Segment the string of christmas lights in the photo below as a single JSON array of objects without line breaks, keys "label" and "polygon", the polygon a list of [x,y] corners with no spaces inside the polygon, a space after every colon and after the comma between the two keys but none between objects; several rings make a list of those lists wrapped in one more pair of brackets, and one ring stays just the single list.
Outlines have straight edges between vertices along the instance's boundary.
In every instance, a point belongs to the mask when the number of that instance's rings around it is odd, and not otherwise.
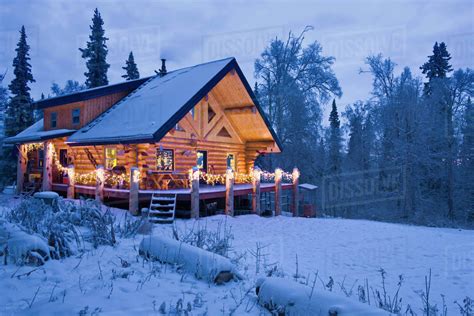
[{"label": "string of christmas lights", "polygon": [[[130,175],[127,173],[120,174],[116,174],[109,172],[104,173],[105,181],[106,186],[118,186],[116,185],[125,186],[129,186],[129,179]],[[97,178],[97,169],[87,173],[82,174],[74,173],[74,183],[78,184],[87,185],[95,185]],[[50,144],[49,148],[50,152],[55,168],[60,172],[65,172],[69,176],[69,168],[62,166],[58,159],[54,144]]]}]

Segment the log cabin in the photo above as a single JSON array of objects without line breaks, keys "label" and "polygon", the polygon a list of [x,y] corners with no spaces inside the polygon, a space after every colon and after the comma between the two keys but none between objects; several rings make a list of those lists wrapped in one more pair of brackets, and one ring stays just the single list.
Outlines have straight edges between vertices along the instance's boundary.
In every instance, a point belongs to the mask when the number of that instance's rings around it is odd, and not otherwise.
[{"label": "log cabin", "polygon": [[[44,118],[15,136],[5,140],[18,146],[17,191],[34,190],[65,192],[70,199],[82,195],[96,196],[100,200],[113,198],[148,199],[155,193],[172,193],[193,203],[193,187],[201,187],[195,207],[199,216],[199,200],[229,196],[228,188],[224,186],[231,170],[233,183],[232,196],[255,193],[254,168],[255,159],[260,155],[280,153],[282,146],[255,97],[235,58],[228,58],[167,72],[163,59],[162,70],[155,76],[85,90],[71,94],[37,101],[35,106],[43,112]],[[278,191],[278,185],[262,183],[262,191]],[[136,213],[138,207],[136,201],[130,201],[130,209]],[[225,209],[233,209],[233,203]],[[283,184],[284,190],[289,185]]]}]

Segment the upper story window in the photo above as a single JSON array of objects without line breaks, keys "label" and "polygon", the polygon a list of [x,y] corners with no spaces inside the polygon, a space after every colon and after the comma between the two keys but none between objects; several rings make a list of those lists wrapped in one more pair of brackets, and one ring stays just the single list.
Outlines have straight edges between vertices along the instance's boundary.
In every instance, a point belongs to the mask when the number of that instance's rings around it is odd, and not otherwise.
[{"label": "upper story window", "polygon": [[80,109],[73,109],[72,112],[72,123],[73,125],[80,124]]},{"label": "upper story window", "polygon": [[51,128],[56,128],[57,126],[57,112],[51,112],[50,117],[51,124]]},{"label": "upper story window", "polygon": [[108,169],[113,169],[117,164],[117,152],[116,148],[110,147],[106,147],[105,150],[105,168]]}]

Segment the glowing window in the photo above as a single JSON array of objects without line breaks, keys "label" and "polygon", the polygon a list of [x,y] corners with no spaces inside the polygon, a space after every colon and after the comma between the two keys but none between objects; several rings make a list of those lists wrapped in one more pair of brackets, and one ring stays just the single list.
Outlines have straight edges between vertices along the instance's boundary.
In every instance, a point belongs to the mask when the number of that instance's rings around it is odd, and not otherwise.
[{"label": "glowing window", "polygon": [[113,169],[117,164],[117,152],[116,148],[106,148],[105,151],[105,168],[108,169]]},{"label": "glowing window", "polygon": [[156,163],[158,172],[159,171],[173,171],[174,169],[174,151],[170,149],[157,149]]},{"label": "glowing window", "polygon": [[199,169],[204,171],[207,172],[207,151],[198,151],[197,154],[197,159],[196,164]]}]

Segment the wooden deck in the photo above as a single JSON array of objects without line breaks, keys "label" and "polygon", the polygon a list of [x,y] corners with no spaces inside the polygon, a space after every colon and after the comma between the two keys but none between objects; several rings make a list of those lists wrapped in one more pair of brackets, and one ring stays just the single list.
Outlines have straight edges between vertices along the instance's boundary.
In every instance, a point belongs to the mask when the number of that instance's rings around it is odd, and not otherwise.
[{"label": "wooden deck", "polygon": [[[191,189],[172,189],[170,190],[139,190],[139,199],[141,200],[150,199],[153,193],[173,194],[177,194],[178,200],[191,200]],[[221,198],[225,198],[225,192],[226,190],[224,185],[217,185],[213,186],[209,185],[200,185],[199,192],[199,196],[200,200]],[[129,199],[129,189],[120,189],[104,188],[104,198],[121,199]],[[234,184],[234,196],[242,196],[252,193],[252,184]],[[94,197],[95,195],[95,187],[82,185],[75,185],[75,190],[76,196],[84,195]],[[275,192],[275,183],[261,183],[261,192]],[[67,184],[53,183],[52,187],[53,191],[62,192],[67,192]],[[293,185],[289,183],[282,183],[282,190],[291,190]]]}]

